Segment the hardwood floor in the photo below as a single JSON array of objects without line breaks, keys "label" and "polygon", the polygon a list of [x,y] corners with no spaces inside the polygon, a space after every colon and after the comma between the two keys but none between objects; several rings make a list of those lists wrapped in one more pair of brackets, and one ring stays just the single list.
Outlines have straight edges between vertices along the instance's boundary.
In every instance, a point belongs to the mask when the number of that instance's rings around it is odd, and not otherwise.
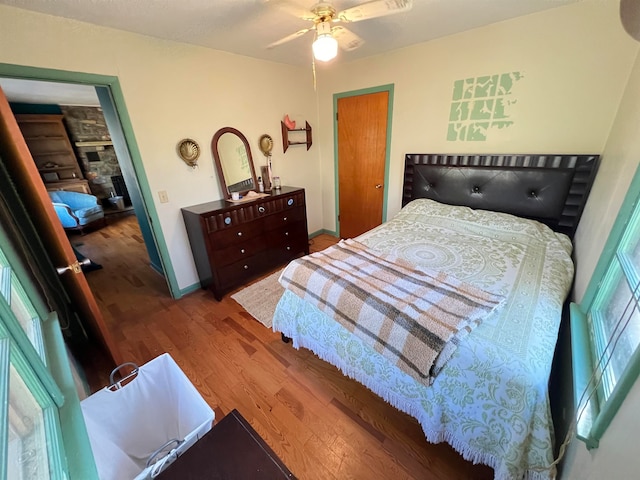
[{"label": "hardwood floor", "polygon": [[[118,344],[127,360],[142,364],[165,351],[169,352],[214,410],[218,420],[236,407],[299,479],[493,479],[493,469],[468,463],[447,445],[428,443],[418,423],[307,350],[296,350],[281,341],[280,335],[262,326],[227,295],[218,303],[209,291],[199,290],[176,301],[170,297],[164,278],[150,268],[148,258],[136,219],[133,215],[110,219],[106,227],[83,236],[74,236],[70,240],[82,254],[103,265],[102,269],[87,273],[87,278]],[[95,390],[108,383],[108,367],[95,354],[87,373]],[[313,239],[312,251],[321,250],[338,240],[328,235],[321,235]]]}]

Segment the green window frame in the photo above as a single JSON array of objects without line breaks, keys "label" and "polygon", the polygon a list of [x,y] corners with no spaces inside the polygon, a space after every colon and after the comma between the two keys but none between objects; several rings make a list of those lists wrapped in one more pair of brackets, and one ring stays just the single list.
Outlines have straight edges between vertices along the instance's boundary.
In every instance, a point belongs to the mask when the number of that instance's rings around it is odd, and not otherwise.
[{"label": "green window frame", "polygon": [[596,448],[600,440],[640,373],[640,166],[635,174],[604,247],[581,303],[570,305],[571,321],[572,355],[575,405],[578,412],[577,437],[586,443],[588,448]]},{"label": "green window frame", "polygon": [[78,479],[98,480],[98,476],[67,355],[56,313],[48,310],[29,273],[7,235],[4,226],[0,224],[0,480],[17,478]]}]

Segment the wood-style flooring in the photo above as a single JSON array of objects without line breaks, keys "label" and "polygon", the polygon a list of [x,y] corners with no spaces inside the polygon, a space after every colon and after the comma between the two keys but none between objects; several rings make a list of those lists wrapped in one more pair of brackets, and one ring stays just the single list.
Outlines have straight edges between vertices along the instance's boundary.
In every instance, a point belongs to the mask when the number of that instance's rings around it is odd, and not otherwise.
[{"label": "wood-style flooring", "polygon": [[[165,279],[151,268],[135,216],[109,216],[107,226],[82,236],[74,235],[69,239],[81,253],[102,265],[103,269],[87,272],[87,278],[117,343],[128,360],[142,364],[162,353],[169,352],[214,410],[218,420],[236,407],[299,479],[493,479],[493,469],[468,463],[447,444],[428,444],[418,423],[307,350],[297,350],[281,341],[280,335],[262,326],[227,295],[218,303],[209,291],[199,290],[178,300],[171,299]],[[102,361],[97,350],[86,373],[94,390],[108,383],[109,366]],[[333,236],[321,235],[312,240],[311,251],[321,250],[337,241]]]}]

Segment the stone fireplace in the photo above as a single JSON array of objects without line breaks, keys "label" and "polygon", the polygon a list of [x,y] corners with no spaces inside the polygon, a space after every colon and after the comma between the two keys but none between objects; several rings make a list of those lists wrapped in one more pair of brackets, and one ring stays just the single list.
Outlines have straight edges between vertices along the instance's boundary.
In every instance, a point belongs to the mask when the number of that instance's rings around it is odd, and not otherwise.
[{"label": "stone fireplace", "polygon": [[[105,203],[107,199],[115,195],[122,195],[125,199],[125,204],[130,205],[130,199],[122,178],[122,174],[101,108],[86,106],[60,106],[71,141],[75,148],[79,163],[87,180],[93,194]],[[116,177],[115,186],[113,177]]]}]

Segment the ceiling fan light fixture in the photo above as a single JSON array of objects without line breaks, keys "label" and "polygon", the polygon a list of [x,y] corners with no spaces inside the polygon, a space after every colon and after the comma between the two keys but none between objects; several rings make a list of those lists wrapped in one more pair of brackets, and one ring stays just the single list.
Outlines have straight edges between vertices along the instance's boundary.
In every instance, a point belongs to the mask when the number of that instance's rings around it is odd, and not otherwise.
[{"label": "ceiling fan light fixture", "polygon": [[327,34],[319,34],[313,44],[312,47],[315,59],[324,62],[331,60],[337,56],[338,48],[338,41],[329,33]]},{"label": "ceiling fan light fixture", "polygon": [[331,18],[324,20],[324,19],[316,25],[316,39],[313,43],[312,48],[315,59],[324,62],[328,61],[336,57],[338,49],[338,43],[337,39],[333,37],[331,26]]},{"label": "ceiling fan light fixture", "polygon": [[[362,3],[338,12],[329,2],[331,0],[321,0],[311,10],[300,13],[300,9],[296,8],[296,15],[304,20],[313,22],[313,26],[298,31],[268,45],[267,48],[272,48],[300,37],[310,31],[315,31],[316,37],[312,45],[313,59],[319,61],[326,62],[331,60],[337,56],[338,46],[348,52],[358,48],[365,42],[358,35],[345,27],[340,25],[332,27],[333,22],[355,22],[389,15],[406,11],[412,8],[413,0],[366,0]],[[279,0],[269,3],[292,3],[292,0]],[[632,3],[638,0],[627,0]]]}]

